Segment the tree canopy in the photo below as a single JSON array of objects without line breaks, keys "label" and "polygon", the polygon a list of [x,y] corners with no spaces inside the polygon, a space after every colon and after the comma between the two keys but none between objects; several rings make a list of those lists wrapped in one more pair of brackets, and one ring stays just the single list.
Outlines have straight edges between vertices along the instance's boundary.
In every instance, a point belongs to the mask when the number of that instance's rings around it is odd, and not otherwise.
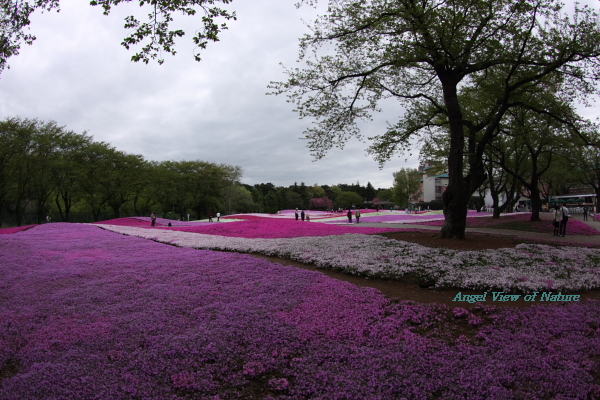
[{"label": "tree canopy", "polygon": [[416,201],[421,194],[421,188],[422,186],[421,181],[422,177],[418,169],[408,168],[403,168],[399,171],[393,173],[394,180],[393,193],[393,197],[396,204],[400,207],[407,207],[411,199]]},{"label": "tree canopy", "polygon": [[[193,42],[199,50],[206,49],[208,42],[219,42],[219,33],[227,28],[226,23],[221,21],[236,20],[236,13],[216,6],[217,2],[225,5],[230,4],[232,0],[183,0],[179,1],[165,0],[157,0],[151,1],[139,0],[139,7],[147,11],[147,22],[143,22],[134,15],[126,16],[124,28],[131,32],[121,43],[127,50],[136,45],[142,45],[141,49],[132,56],[132,61],[141,61],[147,64],[151,60],[157,60],[160,65],[165,60],[159,55],[163,52],[175,55],[175,39],[186,35],[183,30],[173,28],[174,15],[179,13],[185,16],[194,16],[198,13],[202,14],[200,19],[201,25],[192,38]],[[36,37],[29,32],[30,16],[36,10],[43,11],[60,10],[60,0],[15,1],[0,0],[0,27],[1,31],[0,50],[0,72],[6,68],[8,59],[12,56],[18,55],[22,44],[32,44]],[[118,0],[90,0],[90,6],[101,6],[105,15],[109,15],[112,9],[122,3],[130,3],[130,1]],[[196,51],[194,57],[197,62],[201,60],[200,51]]]},{"label": "tree canopy", "polygon": [[[556,0],[497,1],[477,0],[330,0],[327,14],[314,21],[311,33],[301,39],[299,60],[305,64],[302,68],[286,69],[289,80],[270,84],[274,94],[286,93],[301,117],[316,118],[316,125],[305,131],[308,147],[318,159],[333,147],[342,147],[352,137],[362,138],[358,124],[362,120],[370,120],[386,98],[397,99],[405,112],[381,134],[369,138],[373,144],[367,149],[381,164],[397,153],[410,149],[412,139],[443,126],[449,135],[449,185],[443,196],[445,219],[441,237],[464,238],[468,199],[486,179],[483,157],[486,147],[499,134],[498,127],[508,110],[516,106],[527,107],[538,115],[546,112],[535,99],[545,91],[556,91],[570,103],[598,93],[600,34],[597,11],[576,4],[572,14],[563,13],[561,3]],[[484,112],[468,113],[469,104],[474,101],[484,103]]]}]

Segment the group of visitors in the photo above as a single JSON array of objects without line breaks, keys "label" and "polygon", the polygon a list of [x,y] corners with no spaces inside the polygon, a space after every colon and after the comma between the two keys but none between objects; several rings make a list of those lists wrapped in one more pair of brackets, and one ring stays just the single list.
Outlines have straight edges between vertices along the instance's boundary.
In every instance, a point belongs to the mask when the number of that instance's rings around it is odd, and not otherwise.
[{"label": "group of visitors", "polygon": [[[356,223],[358,224],[360,219],[360,209],[357,209],[354,215],[356,219]],[[353,215],[351,210],[349,208],[347,214],[349,224],[350,223],[352,223],[352,217]]]},{"label": "group of visitors", "polygon": [[570,215],[568,209],[563,202],[560,206],[555,207],[553,224],[554,228],[554,233],[553,231],[554,236],[559,236],[564,237],[566,233],[566,226]]},{"label": "group of visitors", "polygon": [[298,221],[300,216],[302,221],[306,221],[310,222],[310,217],[308,211],[301,210],[301,213],[299,213],[299,209],[297,207],[295,210],[295,220]]},{"label": "group of visitors", "polygon": [[[212,218],[213,218],[213,214],[211,213],[209,213],[209,222],[214,222]],[[220,222],[220,212],[217,212],[216,215],[217,218],[217,222]]]},{"label": "group of visitors", "polygon": [[[155,213],[153,212],[151,215],[151,227],[155,227],[156,225],[156,219],[157,217]],[[213,219],[213,214],[211,213],[208,214],[209,222],[214,222]],[[217,222],[220,222],[220,212],[217,212],[216,214]],[[168,225],[168,226],[172,226],[170,222]],[[188,222],[189,220],[189,213],[188,215]]]}]

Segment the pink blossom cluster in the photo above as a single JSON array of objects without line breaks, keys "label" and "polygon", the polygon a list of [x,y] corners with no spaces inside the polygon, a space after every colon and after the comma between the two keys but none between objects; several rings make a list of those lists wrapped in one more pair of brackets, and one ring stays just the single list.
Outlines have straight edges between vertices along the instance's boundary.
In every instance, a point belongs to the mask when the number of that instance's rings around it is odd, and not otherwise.
[{"label": "pink blossom cluster", "polygon": [[[147,227],[151,225],[151,221],[149,217],[148,218],[144,217],[134,217],[132,218],[128,217],[126,218],[119,218],[97,222],[96,224],[107,224],[119,226],[128,226]],[[165,223],[157,218],[156,226],[167,226],[169,222]]]},{"label": "pink blossom cluster", "polygon": [[303,221],[276,219],[258,219],[254,220],[231,222],[224,224],[204,224],[196,226],[178,227],[162,227],[160,229],[176,231],[198,233],[231,237],[258,238],[284,238],[339,235],[350,233],[374,234],[379,233],[396,231],[398,229],[390,228],[378,228],[351,226],[341,226]]},{"label": "pink blossom cluster", "polygon": [[1,228],[0,231],[0,235],[3,234],[11,234],[23,231],[34,227],[38,225],[28,225],[26,226],[17,227],[7,228]]},{"label": "pink blossom cluster", "polygon": [[600,288],[600,249],[561,246],[557,247],[537,244],[521,244],[514,248],[474,251],[463,251],[427,247],[386,238],[378,235],[351,234],[324,236],[267,239],[261,238],[230,237],[162,229],[151,230],[142,228],[104,225],[103,227],[112,231],[184,247],[250,253],[257,253],[291,259],[325,268],[343,271],[350,274],[390,279],[398,279],[408,274],[436,282],[436,287],[458,288],[477,290],[503,290],[509,292],[531,292],[548,289],[565,290],[586,290]]},{"label": "pink blossom cluster", "polygon": [[[221,219],[251,220],[268,219],[295,219],[296,210],[282,210],[275,214],[256,213],[242,214],[238,214],[222,217]],[[342,218],[346,217],[346,210],[340,213],[327,211],[307,210],[303,210],[309,214],[311,220],[317,220]],[[366,209],[361,209],[361,213],[364,215],[377,214],[376,210]],[[302,210],[298,209],[298,213],[300,214]],[[354,216],[355,210],[352,210]]]},{"label": "pink blossom cluster", "polygon": [[600,306],[596,301],[504,309],[485,306],[456,311],[443,305],[426,305],[390,300],[374,289],[358,287],[314,272],[273,263],[247,255],[181,248],[139,238],[124,236],[88,225],[53,223],[39,226],[18,234],[0,236],[0,399],[174,399],[189,398],[217,399],[258,398],[291,400],[314,399],[418,399],[599,398],[597,372],[600,367]]},{"label": "pink blossom cluster", "polygon": [[[467,227],[477,228],[496,227],[499,223],[510,222],[529,221],[531,216],[529,213],[520,213],[518,214],[502,216],[500,220],[496,219],[486,218],[477,219],[471,218],[467,219]],[[573,219],[570,219],[567,224],[567,235],[583,235],[585,236],[600,235],[600,231],[590,227],[581,221]],[[548,215],[544,215],[543,220],[548,224],[539,224],[531,225],[532,228],[537,228],[539,233],[552,233],[553,228],[551,219],[548,219]],[[413,222],[422,225],[437,226],[442,226],[444,223],[443,217],[439,220],[431,221]]]}]

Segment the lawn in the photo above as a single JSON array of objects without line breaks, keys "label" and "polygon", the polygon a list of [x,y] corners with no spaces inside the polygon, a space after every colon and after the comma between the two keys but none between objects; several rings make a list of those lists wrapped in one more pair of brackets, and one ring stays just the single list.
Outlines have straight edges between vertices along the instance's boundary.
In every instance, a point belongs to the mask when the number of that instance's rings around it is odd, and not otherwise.
[{"label": "lawn", "polygon": [[[328,278],[319,272],[286,266],[238,253],[262,249],[303,256],[311,263],[346,262],[366,253],[355,265],[364,264],[378,248],[382,264],[394,254],[397,263],[438,270],[429,257],[432,250],[404,244],[394,247],[379,235],[325,231],[328,236],[288,237],[283,229],[276,238],[239,237],[134,226],[124,223],[103,225],[51,223],[0,236],[0,399],[383,399],[425,399],[594,398],[600,396],[600,384],[597,373],[600,359],[600,303],[593,301],[555,302],[538,298],[527,308],[497,308],[498,302],[487,301],[472,308],[464,301],[453,307],[401,302],[383,296],[379,291]],[[526,258],[533,260],[524,278],[535,280],[547,265],[546,285],[557,285],[561,279],[572,287],[585,287],[595,275],[598,280],[598,250],[563,248],[563,253],[549,254],[547,246],[527,245],[514,253],[461,252],[436,254],[451,261],[453,270],[461,270],[470,259],[474,265],[487,260],[488,269],[497,274]],[[229,252],[199,249],[218,243]],[[493,283],[494,274],[484,273],[479,279]],[[561,269],[569,274],[555,277]],[[245,233],[258,230],[256,224]]]}]

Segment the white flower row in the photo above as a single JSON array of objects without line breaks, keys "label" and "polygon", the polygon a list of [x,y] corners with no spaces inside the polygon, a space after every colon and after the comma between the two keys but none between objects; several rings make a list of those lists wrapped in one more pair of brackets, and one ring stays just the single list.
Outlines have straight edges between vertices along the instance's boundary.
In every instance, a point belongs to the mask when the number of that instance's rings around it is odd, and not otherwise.
[{"label": "white flower row", "polygon": [[332,236],[270,239],[256,239],[229,237],[176,231],[108,225],[98,225],[102,228],[123,234],[140,237],[183,247],[249,253],[257,253],[291,259],[325,268],[340,270],[350,274],[387,278],[397,278],[410,274],[425,280],[434,280],[437,287],[451,287],[476,290],[502,290],[506,292],[522,291],[527,293],[544,290],[586,290],[600,288],[600,250],[575,247],[557,247],[535,244],[521,244],[513,249],[470,251],[430,248],[416,244],[389,239],[379,235],[349,234]]}]

